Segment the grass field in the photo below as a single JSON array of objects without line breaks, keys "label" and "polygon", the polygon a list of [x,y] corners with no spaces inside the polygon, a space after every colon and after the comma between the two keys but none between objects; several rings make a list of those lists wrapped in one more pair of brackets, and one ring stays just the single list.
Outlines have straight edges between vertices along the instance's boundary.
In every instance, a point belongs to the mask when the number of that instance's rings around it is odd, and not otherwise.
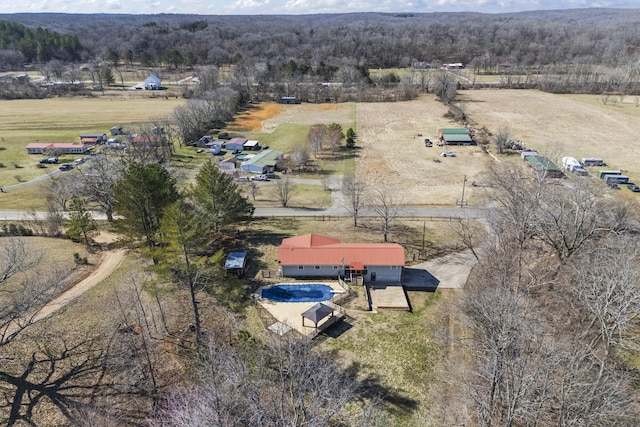
[{"label": "grass field", "polygon": [[0,168],[0,187],[18,183],[16,175],[27,181],[43,174],[43,170],[38,167],[38,161],[44,157],[40,155],[27,155],[25,146],[31,142],[79,142],[80,133],[108,133],[111,126],[118,125],[132,129],[152,119],[169,115],[177,105],[181,104],[184,100],[173,98],[53,98],[38,100],[0,100],[0,162],[5,166]]}]

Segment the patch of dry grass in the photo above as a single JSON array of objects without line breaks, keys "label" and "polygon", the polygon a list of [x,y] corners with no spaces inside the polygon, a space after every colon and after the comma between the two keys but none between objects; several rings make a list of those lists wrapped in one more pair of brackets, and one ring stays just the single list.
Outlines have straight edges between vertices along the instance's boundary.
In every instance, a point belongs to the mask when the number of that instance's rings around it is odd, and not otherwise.
[{"label": "patch of dry grass", "polygon": [[270,119],[280,114],[284,110],[284,105],[273,103],[256,104],[244,112],[238,115],[234,118],[233,122],[229,124],[228,129],[232,131],[247,131],[258,132],[262,130],[263,126],[263,121]]}]

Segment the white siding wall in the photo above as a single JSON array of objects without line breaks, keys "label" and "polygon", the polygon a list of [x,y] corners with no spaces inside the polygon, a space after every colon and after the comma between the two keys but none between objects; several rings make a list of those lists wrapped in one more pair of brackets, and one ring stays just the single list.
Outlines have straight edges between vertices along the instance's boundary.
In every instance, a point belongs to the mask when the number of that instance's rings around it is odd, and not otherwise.
[{"label": "white siding wall", "polygon": [[[342,268],[337,264],[335,269],[334,266],[319,266],[320,268],[316,270],[315,266],[303,266],[300,268],[297,266],[282,266],[282,272],[284,277],[337,277],[337,275],[342,273]],[[401,280],[402,266],[368,266],[368,273],[365,277],[366,282],[371,280],[371,272],[376,272],[376,282],[400,282]]]},{"label": "white siding wall", "polygon": [[299,276],[310,277],[337,277],[341,270],[338,268],[334,269],[333,266],[319,266],[320,268],[316,270],[315,266],[307,266],[309,265],[300,267],[296,266],[282,266],[283,276],[286,277],[295,277]]}]

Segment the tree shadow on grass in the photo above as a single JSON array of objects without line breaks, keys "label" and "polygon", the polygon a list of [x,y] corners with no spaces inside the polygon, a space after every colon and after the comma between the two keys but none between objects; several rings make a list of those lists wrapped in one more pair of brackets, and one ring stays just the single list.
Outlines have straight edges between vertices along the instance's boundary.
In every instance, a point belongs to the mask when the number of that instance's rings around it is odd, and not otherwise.
[{"label": "tree shadow on grass", "polygon": [[[407,396],[400,390],[396,388],[392,389],[382,384],[380,376],[376,374],[369,374],[359,381],[360,397],[363,399],[372,400],[379,399],[390,413],[394,415],[405,415],[413,412],[417,409],[419,402]],[[360,378],[362,375],[362,366],[359,362],[354,362],[347,368],[347,372],[351,374],[354,378]]]}]

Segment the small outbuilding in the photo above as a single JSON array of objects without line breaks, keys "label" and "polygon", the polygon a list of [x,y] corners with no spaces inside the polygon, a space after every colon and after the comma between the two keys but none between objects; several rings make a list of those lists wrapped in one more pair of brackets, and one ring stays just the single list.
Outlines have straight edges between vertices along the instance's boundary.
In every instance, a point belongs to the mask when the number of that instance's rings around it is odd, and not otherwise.
[{"label": "small outbuilding", "polygon": [[529,156],[526,156],[524,160],[538,173],[542,173],[545,178],[560,178],[564,177],[564,175],[559,167],[546,157],[538,155],[533,155]]},{"label": "small outbuilding", "polygon": [[248,151],[259,151],[260,149],[259,141],[257,140],[247,140],[243,145],[243,150]]},{"label": "small outbuilding", "polygon": [[246,270],[247,258],[247,252],[230,252],[227,257],[224,268],[227,274],[230,273],[234,274],[240,277],[244,276]]},{"label": "small outbuilding", "polygon": [[442,144],[447,145],[474,145],[475,143],[469,134],[468,130],[465,128],[439,128],[438,131],[438,136]]},{"label": "small outbuilding", "polygon": [[107,142],[108,138],[106,134],[102,133],[82,133],[84,134],[80,134],[80,139],[82,143],[87,144],[102,144]]},{"label": "small outbuilding", "polygon": [[110,128],[110,133],[115,136],[118,135],[122,135],[123,133],[123,128],[120,126],[114,126]]},{"label": "small outbuilding", "polygon": [[298,104],[299,102],[295,96],[283,96],[279,99],[279,103],[282,104]]}]

